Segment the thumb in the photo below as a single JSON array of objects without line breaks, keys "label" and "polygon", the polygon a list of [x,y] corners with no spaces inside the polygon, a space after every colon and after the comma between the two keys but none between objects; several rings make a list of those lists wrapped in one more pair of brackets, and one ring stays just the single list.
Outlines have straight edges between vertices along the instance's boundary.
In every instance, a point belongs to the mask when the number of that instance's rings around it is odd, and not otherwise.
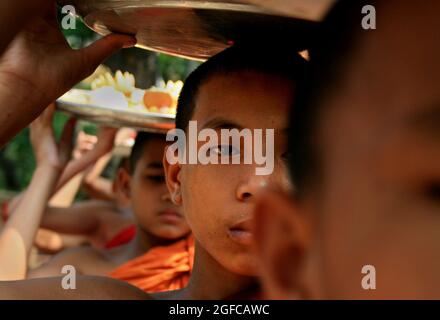
[{"label": "thumb", "polygon": [[119,50],[123,48],[127,48],[135,46],[137,41],[135,37],[130,35],[115,34],[111,34],[95,42],[89,46],[80,50],[74,51],[75,58],[80,64],[78,70],[82,74],[78,76],[82,79],[88,76],[95,71],[98,66],[107,58]]}]

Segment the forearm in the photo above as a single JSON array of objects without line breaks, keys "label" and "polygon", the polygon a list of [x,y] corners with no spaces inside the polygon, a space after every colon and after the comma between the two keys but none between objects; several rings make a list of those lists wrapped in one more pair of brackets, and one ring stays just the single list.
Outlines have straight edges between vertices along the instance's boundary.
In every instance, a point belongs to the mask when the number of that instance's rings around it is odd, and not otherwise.
[{"label": "forearm", "polygon": [[35,10],[41,10],[43,4],[47,6],[49,3],[49,1],[35,0],[14,0],[13,2],[9,0],[2,0],[0,3],[0,56],[18,32],[19,32],[25,22],[31,14],[35,14]]},{"label": "forearm", "polygon": [[93,181],[99,178],[104,170],[108,164],[112,156],[111,152],[109,152],[99,158],[90,170],[87,170],[85,178],[85,182],[88,183],[93,183]]},{"label": "forearm", "polygon": [[7,281],[3,282],[0,281],[0,300],[34,299],[61,300],[71,300],[75,299],[80,300],[95,299],[115,300],[119,299],[126,300],[141,300],[152,299],[152,297],[136,287],[132,286],[125,282],[118,281],[107,277],[81,276],[76,276],[76,290],[64,290],[62,284],[62,278],[58,277],[38,279],[33,279],[24,281],[12,282]]},{"label": "forearm", "polygon": [[8,74],[0,69],[0,105],[3,106],[2,111],[0,114],[0,147],[2,147],[22,129],[35,119],[45,108],[50,102],[46,102],[42,93],[35,90],[31,82],[30,82],[25,79],[18,79],[12,74]]},{"label": "forearm", "polygon": [[60,174],[59,170],[49,166],[39,166],[35,171],[31,183],[11,216],[5,226],[0,236],[0,280],[13,280],[24,279],[26,275],[28,255],[31,249],[45,209],[56,182]]},{"label": "forearm", "polygon": [[113,190],[113,183],[107,179],[103,178],[97,178],[97,179],[88,183],[85,182],[83,185],[83,189],[84,189],[90,198],[101,200],[110,201],[114,201],[115,199],[114,193]]},{"label": "forearm", "polygon": [[85,155],[78,159],[70,161],[65,169],[62,174],[57,184],[55,191],[56,192],[62,188],[68,181],[94,163],[103,155],[100,151],[93,150],[86,153]]},{"label": "forearm", "polygon": [[17,207],[21,200],[23,196],[25,191],[22,192],[14,197],[8,201],[7,200],[6,216],[7,218],[10,214],[10,213],[14,211]]},{"label": "forearm", "polygon": [[57,192],[52,196],[49,202],[49,205],[55,207],[59,207],[63,208],[70,207],[74,201],[77,193],[81,186],[83,180],[84,174],[80,173],[75,176],[67,183]]},{"label": "forearm", "polygon": [[69,208],[55,208],[47,208],[45,214],[42,219],[41,227],[49,230],[64,234],[77,235],[87,235],[92,232],[92,230],[97,228],[90,223],[91,217],[86,217],[82,214],[78,214],[74,212]]},{"label": "forearm", "polygon": [[107,153],[98,160],[92,168],[86,171],[85,177],[83,183],[83,187],[89,196],[92,198],[111,201],[114,200],[113,187],[113,183],[109,180],[100,176],[108,164],[112,156],[112,153]]}]

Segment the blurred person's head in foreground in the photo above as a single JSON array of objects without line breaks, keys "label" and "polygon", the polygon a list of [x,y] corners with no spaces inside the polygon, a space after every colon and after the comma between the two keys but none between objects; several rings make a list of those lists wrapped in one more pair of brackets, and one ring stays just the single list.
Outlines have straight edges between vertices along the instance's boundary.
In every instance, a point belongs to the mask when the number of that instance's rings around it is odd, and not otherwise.
[{"label": "blurred person's head in foreground", "polygon": [[[256,236],[266,288],[271,297],[286,298],[300,297],[319,298],[440,298],[440,292],[440,130],[440,39],[437,34],[440,29],[440,2],[432,0],[416,2],[408,0],[372,1],[339,1],[323,25],[323,33],[311,55],[312,71],[306,82],[298,89],[292,115],[289,144],[291,173],[295,188],[294,196],[276,193],[266,196],[257,209],[257,227]],[[363,4],[375,6],[377,17],[377,30],[364,30],[361,26]],[[372,285],[372,269],[362,269],[367,265],[375,266],[376,290],[365,290],[363,285]]]}]

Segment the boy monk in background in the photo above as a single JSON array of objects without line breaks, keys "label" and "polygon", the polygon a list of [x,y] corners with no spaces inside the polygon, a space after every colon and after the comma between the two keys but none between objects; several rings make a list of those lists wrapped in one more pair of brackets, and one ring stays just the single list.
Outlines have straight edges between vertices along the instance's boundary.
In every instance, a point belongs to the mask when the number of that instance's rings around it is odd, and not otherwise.
[{"label": "boy monk in background", "polygon": [[[121,190],[116,194],[117,198],[129,200],[139,224],[133,233],[130,227],[125,229],[99,250],[99,246],[86,246],[65,250],[37,269],[33,269],[28,272],[28,278],[58,275],[64,265],[73,265],[79,274],[106,275],[109,271],[109,276],[128,282],[147,292],[154,292],[179,289],[186,286],[192,269],[194,246],[192,237],[185,237],[188,233],[188,228],[178,210],[171,204],[164,181],[163,170],[161,161],[165,144],[165,135],[140,132],[137,137],[129,161],[128,168],[120,167],[116,181],[117,189]],[[85,201],[68,208],[48,208],[42,219],[42,226],[66,233],[89,235],[92,241],[107,238],[113,224],[131,224],[133,220],[123,216],[117,210],[121,210],[125,201],[121,201],[119,209],[112,204],[101,201]],[[175,243],[175,237],[184,239]],[[121,267],[117,266],[129,260]],[[163,207],[170,207],[162,211]],[[112,248],[118,244],[117,248]]]},{"label": "boy monk in background", "polygon": [[[101,252],[91,247],[84,247],[67,250],[43,266],[28,273],[32,278],[47,273],[59,274],[64,265],[73,265],[79,272],[104,274],[120,264],[118,259],[126,259],[121,262],[132,259],[144,253],[154,246],[167,244],[188,234],[189,230],[182,216],[172,207],[164,181],[162,165],[162,155],[165,144],[164,135],[141,133],[137,138],[132,154],[130,168],[134,168],[131,176],[127,171],[123,172],[122,184],[126,197],[132,199],[140,199],[140,201],[132,201],[134,212],[138,213],[139,227],[135,240],[125,246],[111,251]],[[26,270],[26,258],[29,254],[28,247],[23,255],[18,252],[8,252],[6,247],[14,247],[6,237],[10,230],[15,230],[24,239],[29,239],[36,230],[41,209],[45,199],[42,197],[51,194],[56,183],[56,179],[49,180],[46,184],[41,184],[39,172],[43,170],[40,166],[44,168],[48,167],[59,173],[63,171],[62,164],[50,164],[57,158],[52,129],[52,120],[54,109],[52,105],[43,115],[32,128],[32,141],[37,154],[37,158],[50,159],[40,165],[29,187],[22,196],[6,227],[0,243],[2,249],[1,254],[2,265],[0,275],[1,279],[20,279],[22,270]],[[67,222],[83,224],[82,228],[87,229],[87,217],[83,215],[84,221],[75,220],[74,213],[70,213],[71,217]],[[55,224],[57,219],[64,219],[67,215],[52,212],[48,220]],[[39,136],[46,137],[47,142],[41,144],[45,149],[40,152],[40,143],[36,142]],[[19,225],[18,218],[26,219],[26,227]],[[88,214],[96,216],[96,211]],[[40,128],[37,133],[35,128]]]},{"label": "boy monk in background", "polygon": [[[92,275],[105,275],[123,263],[140,256],[155,246],[161,246],[168,245],[188,235],[189,229],[183,217],[171,202],[164,180],[163,170],[161,161],[165,144],[165,136],[160,134],[139,133],[136,139],[130,159],[130,173],[124,170],[120,171],[122,191],[130,200],[132,210],[136,218],[138,225],[135,238],[125,245],[109,250],[98,250],[90,246],[79,247],[66,250],[55,256],[48,262],[40,267],[29,272],[28,277],[44,277],[58,275],[64,265],[71,265],[75,267],[78,273]],[[80,223],[84,229],[93,228],[94,222],[89,219],[79,220],[72,216],[69,220],[73,223]],[[49,223],[56,224],[56,219],[64,218],[64,214],[60,215],[50,211],[44,227],[48,227]],[[58,231],[65,232],[74,226],[66,225],[66,230],[61,230],[58,226]],[[81,205],[77,205],[75,210],[81,210]],[[79,216],[88,214],[84,210]],[[86,221],[90,221],[90,226],[85,225]]]},{"label": "boy monk in background", "polygon": [[[290,150],[293,156],[289,161],[297,191],[293,196],[276,193],[263,199],[258,211],[258,245],[266,288],[272,298],[304,297],[326,299],[440,299],[440,76],[439,1],[429,0],[416,3],[410,0],[370,1],[348,1],[339,2],[323,24],[324,32],[312,54],[312,71],[310,79],[300,88],[292,117],[290,133]],[[377,16],[377,30],[362,30],[361,23],[363,5],[374,5]],[[366,291],[374,281],[375,289]],[[404,36],[396,36],[404,31]]]}]

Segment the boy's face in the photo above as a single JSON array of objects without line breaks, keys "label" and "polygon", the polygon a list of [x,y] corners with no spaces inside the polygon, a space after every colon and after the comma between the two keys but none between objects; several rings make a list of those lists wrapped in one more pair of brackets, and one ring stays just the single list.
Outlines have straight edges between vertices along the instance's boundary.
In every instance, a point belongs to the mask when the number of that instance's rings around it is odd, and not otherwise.
[{"label": "boy's face", "polygon": [[[307,256],[302,265],[304,273],[290,273],[290,277],[298,276],[314,298],[440,298],[440,170],[440,39],[436,36],[440,27],[438,16],[440,5],[439,1],[428,1],[416,4],[412,1],[385,1],[377,11],[379,24],[376,31],[364,31],[361,42],[346,64],[347,71],[340,84],[323,106],[327,110],[320,114],[321,123],[318,136],[323,174],[323,180],[299,202],[283,200],[279,206],[286,215],[280,214],[297,231],[307,223],[298,223],[300,216],[308,216],[318,221],[314,228],[315,238],[303,247]],[[275,271],[283,269],[287,278],[288,268],[282,262],[268,271],[267,286],[273,294],[287,293],[290,289],[276,280]],[[374,265],[376,273],[376,290],[364,290],[362,268],[366,265]],[[285,263],[290,253],[285,251]],[[276,251],[274,244],[270,250]],[[290,282],[298,284],[298,279]]]},{"label": "boy's face", "polygon": [[[215,75],[201,86],[192,120],[197,122],[198,129],[213,128],[220,135],[220,129],[224,128],[275,129],[274,148],[274,172],[267,176],[259,176],[255,174],[256,164],[243,164],[243,149],[239,155],[242,164],[168,165],[167,174],[168,183],[173,194],[179,198],[184,210],[185,216],[198,243],[198,250],[203,250],[225,268],[231,272],[242,275],[256,275],[255,259],[251,249],[252,234],[250,230],[256,194],[262,187],[272,185],[285,190],[290,187],[284,161],[282,157],[286,150],[286,132],[288,114],[293,97],[290,81],[279,78],[248,71],[224,75]],[[229,157],[226,151],[217,158]],[[205,142],[198,142],[199,149]],[[229,144],[222,149],[229,150]],[[267,140],[263,139],[263,147]]]},{"label": "boy's face", "polygon": [[189,228],[182,214],[180,209],[171,202],[169,193],[165,183],[164,172],[162,163],[163,153],[166,144],[165,139],[152,138],[144,147],[142,155],[137,162],[131,177],[129,177],[127,191],[130,197],[132,209],[138,223],[142,229],[156,237],[171,240],[178,239],[184,236],[190,232]]}]

